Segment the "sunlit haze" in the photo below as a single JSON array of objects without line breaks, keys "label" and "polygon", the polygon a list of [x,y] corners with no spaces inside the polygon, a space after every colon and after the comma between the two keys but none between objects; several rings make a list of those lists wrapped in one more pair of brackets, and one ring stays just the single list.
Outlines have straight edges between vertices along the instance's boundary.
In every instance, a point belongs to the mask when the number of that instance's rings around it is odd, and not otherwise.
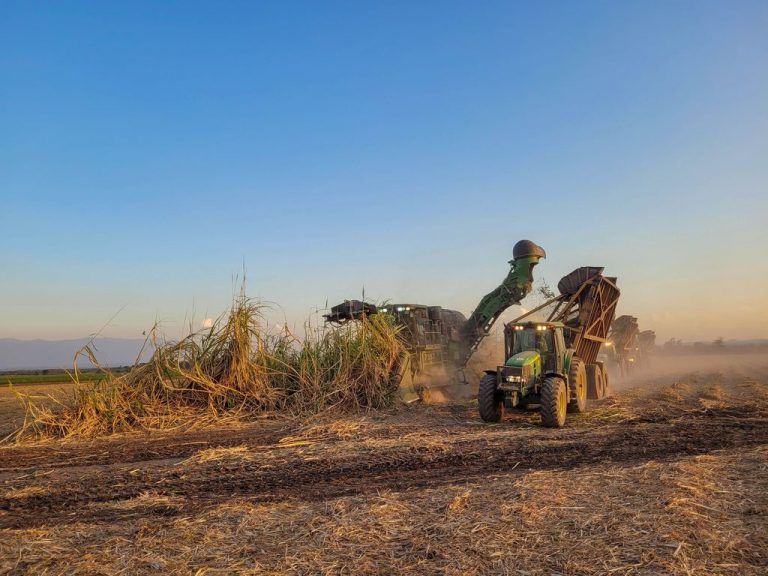
[{"label": "sunlit haze", "polygon": [[207,324],[226,309],[245,272],[247,293],[273,303],[272,322],[299,326],[315,311],[349,297],[434,304],[467,312],[505,277],[515,241],[529,237],[548,251],[534,273],[554,287],[562,275],[581,265],[603,266],[623,290],[618,312],[638,316],[641,328],[656,330],[659,341],[768,338],[768,2],[518,3],[514,2],[262,3],[52,3],[6,2],[0,7],[0,338],[72,339],[102,330],[107,336],[137,338],[158,319],[172,336]]}]

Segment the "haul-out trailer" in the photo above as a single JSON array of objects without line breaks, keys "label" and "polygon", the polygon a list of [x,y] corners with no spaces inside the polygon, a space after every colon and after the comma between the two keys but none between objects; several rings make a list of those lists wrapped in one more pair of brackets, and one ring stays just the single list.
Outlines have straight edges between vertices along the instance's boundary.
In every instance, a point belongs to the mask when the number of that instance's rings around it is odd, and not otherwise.
[{"label": "haul-out trailer", "polygon": [[640,350],[638,338],[639,334],[639,326],[637,317],[629,315],[623,315],[616,318],[612,324],[609,336],[612,354],[610,355],[620,375],[625,376],[629,375],[634,369],[638,363]]},{"label": "haul-out trailer", "polygon": [[641,357],[641,364],[646,365],[650,362],[651,357],[655,350],[656,335],[654,330],[644,330],[638,333],[638,340]]}]

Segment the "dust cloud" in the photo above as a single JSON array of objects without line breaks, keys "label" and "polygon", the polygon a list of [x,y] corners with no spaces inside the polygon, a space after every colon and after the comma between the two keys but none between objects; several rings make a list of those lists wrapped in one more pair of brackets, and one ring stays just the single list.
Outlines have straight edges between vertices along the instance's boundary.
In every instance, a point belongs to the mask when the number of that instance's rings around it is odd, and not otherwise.
[{"label": "dust cloud", "polygon": [[633,388],[670,383],[678,379],[695,374],[704,374],[721,373],[725,375],[738,375],[745,378],[754,377],[768,372],[768,352],[750,352],[742,353],[735,351],[715,354],[675,354],[659,353],[650,357],[643,366],[638,367],[634,373],[626,377],[622,377],[611,374],[611,388],[614,393]]},{"label": "dust cloud", "polygon": [[[627,376],[618,375],[616,368],[608,367],[612,394],[634,388],[654,388],[658,386],[668,385],[684,377],[689,377],[696,374],[700,375],[720,373],[747,379],[764,377],[768,372],[768,352],[740,352],[735,351],[716,354],[675,354],[658,353],[647,359],[644,365],[637,367],[633,373]],[[453,400],[467,400],[476,398],[479,382],[486,370],[495,368],[504,360],[504,343],[503,334],[491,334],[483,342],[466,367],[465,374],[467,382],[453,396]]]}]

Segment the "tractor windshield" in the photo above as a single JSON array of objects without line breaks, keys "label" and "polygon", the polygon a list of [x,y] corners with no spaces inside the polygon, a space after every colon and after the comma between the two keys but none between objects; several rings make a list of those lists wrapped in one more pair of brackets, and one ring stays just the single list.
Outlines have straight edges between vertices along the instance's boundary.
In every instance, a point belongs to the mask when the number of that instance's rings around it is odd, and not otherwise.
[{"label": "tractor windshield", "polygon": [[514,333],[514,338],[512,350],[512,355],[527,351],[538,351],[543,357],[554,351],[554,340],[552,330],[538,330],[534,328],[527,328],[523,330],[516,330]]}]

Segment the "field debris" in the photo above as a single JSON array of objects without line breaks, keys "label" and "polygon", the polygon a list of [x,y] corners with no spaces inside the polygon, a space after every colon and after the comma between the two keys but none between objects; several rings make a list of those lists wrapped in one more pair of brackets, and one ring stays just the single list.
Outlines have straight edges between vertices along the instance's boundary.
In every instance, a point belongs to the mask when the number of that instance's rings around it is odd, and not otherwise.
[{"label": "field debris", "polygon": [[[748,386],[740,372],[720,378],[704,373],[678,375],[621,392],[559,431],[530,426],[528,414],[512,415],[496,426],[478,426],[471,405],[408,406],[382,413],[323,415],[304,421],[260,420],[226,429],[17,444],[0,449],[0,573],[187,574],[449,574],[582,574],[763,575],[768,567],[768,405],[768,364],[751,370]],[[717,406],[703,407],[700,400],[717,395]]]}]

